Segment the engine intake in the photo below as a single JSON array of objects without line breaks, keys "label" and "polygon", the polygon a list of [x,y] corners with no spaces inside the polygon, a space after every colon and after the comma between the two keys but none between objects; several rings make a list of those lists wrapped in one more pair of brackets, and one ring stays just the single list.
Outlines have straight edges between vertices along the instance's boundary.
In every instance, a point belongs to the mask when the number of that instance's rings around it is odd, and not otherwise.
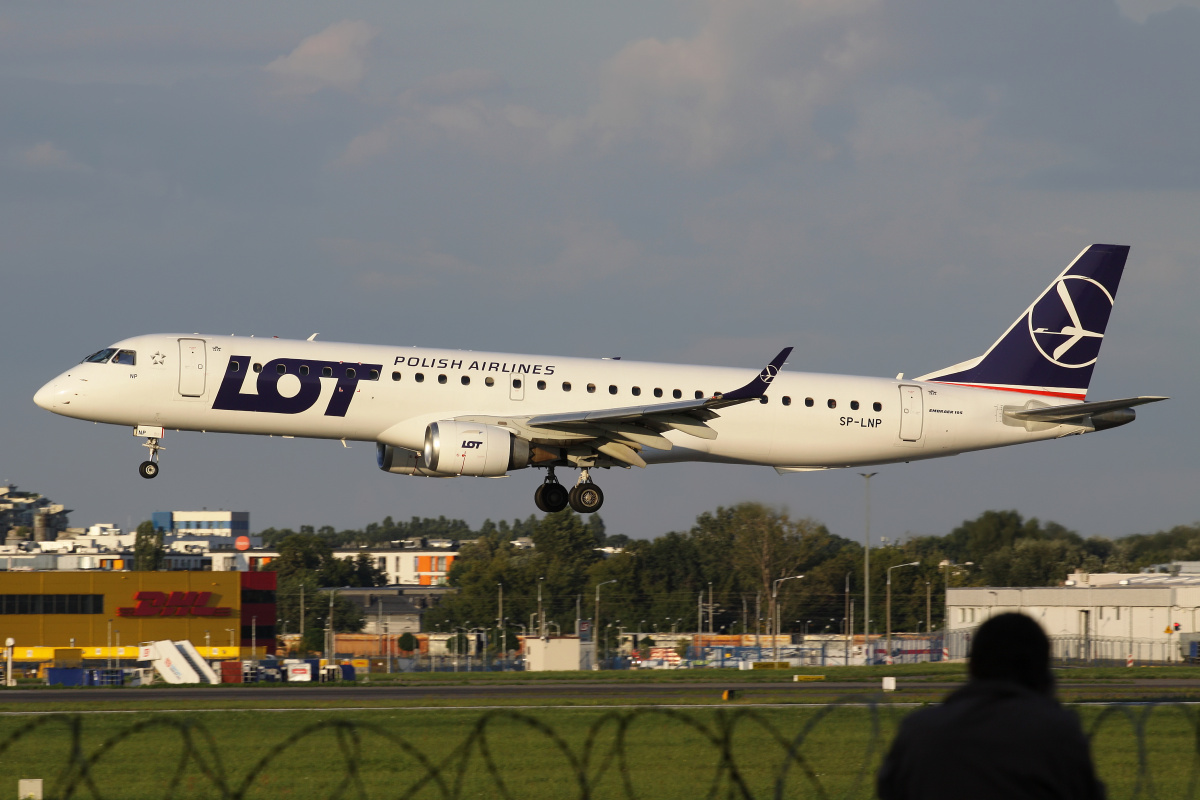
[{"label": "engine intake", "polygon": [[431,423],[426,430],[424,453],[424,467],[440,475],[464,475],[490,477],[504,476],[510,470],[528,467],[530,463],[530,443],[513,435],[511,431],[498,426],[477,423],[448,420]]}]

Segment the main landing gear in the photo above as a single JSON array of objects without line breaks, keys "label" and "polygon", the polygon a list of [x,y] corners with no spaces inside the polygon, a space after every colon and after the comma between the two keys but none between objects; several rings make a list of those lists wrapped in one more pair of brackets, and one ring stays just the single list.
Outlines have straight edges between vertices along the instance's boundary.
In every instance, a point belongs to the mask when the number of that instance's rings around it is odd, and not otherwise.
[{"label": "main landing gear", "polygon": [[551,514],[562,510],[569,504],[577,513],[593,513],[599,510],[604,500],[603,492],[590,479],[589,469],[583,468],[577,483],[569,492],[558,481],[553,467],[549,467],[545,480],[535,491],[535,503],[540,510]]}]

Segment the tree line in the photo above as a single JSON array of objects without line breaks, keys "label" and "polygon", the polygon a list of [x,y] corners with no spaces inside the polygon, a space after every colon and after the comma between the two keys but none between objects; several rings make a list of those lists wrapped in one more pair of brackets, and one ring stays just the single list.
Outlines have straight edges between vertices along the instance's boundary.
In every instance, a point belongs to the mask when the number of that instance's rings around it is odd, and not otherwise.
[{"label": "tree line", "polygon": [[[847,609],[854,604],[852,631],[863,632],[863,541],[833,534],[820,522],[756,503],[744,503],[702,513],[691,528],[644,541],[607,533],[600,515],[581,517],[570,510],[511,522],[486,520],[476,531],[462,520],[418,518],[399,523],[388,517],[361,530],[267,529],[263,544],[280,549],[280,619],[299,619],[299,585],[314,594],[320,586],[379,586],[385,578],[365,556],[345,560],[332,558],[333,548],[374,547],[412,537],[467,540],[450,570],[449,583],[460,590],[425,615],[425,630],[495,627],[502,606],[509,630],[539,629],[538,600],[549,632],[574,633],[577,618],[592,620],[599,586],[601,634],[667,632],[768,633],[776,611],[782,632],[841,633],[847,629]],[[885,583],[891,571],[893,630],[915,631],[941,628],[947,586],[1054,586],[1075,570],[1131,572],[1171,560],[1200,560],[1200,525],[1182,526],[1151,534],[1134,534],[1115,540],[1083,536],[1058,524],[1007,511],[988,511],[943,535],[916,535],[899,542],[873,545],[870,552],[871,630],[883,631]],[[306,608],[306,630],[329,613]],[[350,610],[334,622],[357,630]],[[527,549],[513,542],[526,536],[535,546]]]}]

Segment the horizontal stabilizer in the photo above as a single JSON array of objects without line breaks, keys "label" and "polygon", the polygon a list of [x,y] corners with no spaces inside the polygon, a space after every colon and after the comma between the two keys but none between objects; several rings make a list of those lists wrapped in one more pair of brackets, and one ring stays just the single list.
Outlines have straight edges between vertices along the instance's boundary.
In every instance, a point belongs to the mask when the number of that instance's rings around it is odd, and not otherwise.
[{"label": "horizontal stabilizer", "polygon": [[1032,408],[1021,408],[1007,407],[1004,412],[1007,417],[1025,421],[1052,423],[1064,423],[1083,420],[1087,417],[1107,412],[1162,401],[1170,398],[1162,396],[1145,396],[1108,401],[1088,402],[1066,405]]}]

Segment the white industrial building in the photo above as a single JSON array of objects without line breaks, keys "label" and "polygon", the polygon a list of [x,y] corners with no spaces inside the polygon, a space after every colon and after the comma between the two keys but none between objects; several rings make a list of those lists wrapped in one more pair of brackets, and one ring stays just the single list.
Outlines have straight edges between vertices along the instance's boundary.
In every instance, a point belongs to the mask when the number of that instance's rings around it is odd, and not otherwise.
[{"label": "white industrial building", "polygon": [[1075,573],[1062,586],[1022,588],[994,587],[949,588],[947,600],[950,633],[966,633],[998,613],[1019,612],[1037,619],[1055,643],[1055,657],[1123,660],[1131,656],[1137,661],[1176,661],[1190,656],[1191,644],[1200,640],[1200,574],[1099,574]]}]

